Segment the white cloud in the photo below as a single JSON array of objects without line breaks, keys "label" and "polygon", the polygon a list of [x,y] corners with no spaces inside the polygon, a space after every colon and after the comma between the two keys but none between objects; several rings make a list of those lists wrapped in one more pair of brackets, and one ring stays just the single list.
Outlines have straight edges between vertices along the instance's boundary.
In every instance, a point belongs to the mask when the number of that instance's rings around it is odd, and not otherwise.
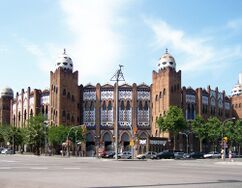
[{"label": "white cloud", "polygon": [[40,70],[46,73],[48,73],[54,68],[55,64],[56,55],[58,51],[58,48],[53,44],[46,44],[44,47],[28,41],[25,39],[19,39],[20,44],[24,47],[23,48],[35,58],[38,66]]},{"label": "white cloud", "polygon": [[222,46],[218,46],[214,43],[214,39],[210,36],[208,41],[208,37],[204,37],[195,38],[197,37],[192,37],[185,33],[184,31],[173,28],[164,21],[160,20],[159,21],[151,19],[145,19],[145,23],[151,28],[155,35],[155,44],[154,42],[155,47],[162,48],[171,47],[172,50],[176,51],[177,54],[180,54],[179,58],[180,62],[177,62],[178,66],[184,71],[190,71],[188,72],[209,70],[212,71],[219,69],[217,68],[224,69],[229,65],[225,63],[231,62],[234,60],[242,57],[242,53],[240,46],[226,47]]},{"label": "white cloud", "polygon": [[119,31],[119,29],[124,20],[119,14],[127,1],[119,0],[107,0],[103,1],[97,0],[61,0],[60,4],[66,18],[65,20],[67,27],[71,32],[73,39],[68,46],[70,49],[70,53],[67,52],[72,58],[74,62],[74,69],[79,70],[80,72],[80,78],[82,82],[86,83],[91,80],[110,80],[108,75],[113,67],[117,67],[123,50],[123,44],[122,37]]}]

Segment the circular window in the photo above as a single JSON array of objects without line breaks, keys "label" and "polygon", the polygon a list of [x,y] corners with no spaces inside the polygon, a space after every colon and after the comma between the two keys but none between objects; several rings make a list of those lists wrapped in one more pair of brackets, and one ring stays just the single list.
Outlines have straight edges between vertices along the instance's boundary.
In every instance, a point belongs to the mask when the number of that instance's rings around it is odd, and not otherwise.
[{"label": "circular window", "polygon": [[166,62],[161,63],[164,65],[166,65]]}]

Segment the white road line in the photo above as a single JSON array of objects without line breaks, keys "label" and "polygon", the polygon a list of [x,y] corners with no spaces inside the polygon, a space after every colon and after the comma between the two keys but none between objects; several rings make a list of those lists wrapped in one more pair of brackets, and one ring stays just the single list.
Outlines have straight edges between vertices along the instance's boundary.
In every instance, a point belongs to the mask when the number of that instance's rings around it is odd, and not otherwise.
[{"label": "white road line", "polygon": [[0,167],[0,170],[7,170],[12,169],[12,167]]},{"label": "white road line", "polygon": [[31,167],[28,169],[37,170],[45,170],[49,168],[47,167]]},{"label": "white road line", "polygon": [[62,169],[66,170],[79,170],[81,168],[75,167],[67,167]]}]

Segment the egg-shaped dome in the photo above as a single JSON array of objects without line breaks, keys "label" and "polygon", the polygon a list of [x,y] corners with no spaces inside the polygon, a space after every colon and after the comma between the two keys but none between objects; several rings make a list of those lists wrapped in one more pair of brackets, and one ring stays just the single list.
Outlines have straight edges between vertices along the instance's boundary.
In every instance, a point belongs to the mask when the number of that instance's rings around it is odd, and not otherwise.
[{"label": "egg-shaped dome", "polygon": [[1,97],[12,97],[12,99],[14,94],[12,89],[8,87],[6,87],[2,89],[1,92]]},{"label": "egg-shaped dome", "polygon": [[163,56],[159,59],[158,68],[158,69],[162,69],[168,67],[170,67],[176,69],[176,65],[174,57],[170,54],[169,55],[167,48],[166,51],[164,55],[161,55]]},{"label": "egg-shaped dome", "polygon": [[238,95],[242,94],[242,85],[240,84],[236,84],[232,90],[231,94],[232,92],[232,96],[237,95]]},{"label": "egg-shaped dome", "polygon": [[66,54],[66,51],[65,48],[63,54],[60,55],[57,60],[56,67],[58,69],[60,67],[64,69],[65,70],[71,70],[72,72],[73,68],[73,63],[71,58]]}]

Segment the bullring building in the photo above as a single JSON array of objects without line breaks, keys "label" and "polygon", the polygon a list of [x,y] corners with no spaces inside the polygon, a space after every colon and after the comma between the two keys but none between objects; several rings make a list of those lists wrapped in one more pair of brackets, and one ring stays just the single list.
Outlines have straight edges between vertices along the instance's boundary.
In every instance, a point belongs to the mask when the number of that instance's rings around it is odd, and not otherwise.
[{"label": "bullring building", "polygon": [[[55,70],[50,72],[50,84],[49,89],[45,90],[33,89],[29,88],[16,93],[15,98],[11,89],[7,88],[2,92],[2,96],[0,102],[0,114],[1,120],[7,117],[9,118],[3,122],[10,123],[17,127],[23,127],[27,126],[28,119],[40,113],[48,120],[50,126],[55,126],[62,125],[69,126],[85,124],[87,128],[86,141],[86,154],[88,155],[98,147],[107,150],[113,150],[114,144],[114,129],[116,125],[115,90],[116,85],[112,85],[108,84],[102,85],[98,83],[94,85],[89,84],[84,86],[78,84],[78,71],[73,71],[74,63],[65,51],[58,57]],[[174,142],[172,136],[167,133],[160,132],[156,122],[159,116],[165,115],[171,105],[175,105],[181,107],[187,120],[193,120],[198,113],[206,119],[210,116],[217,116],[221,121],[232,116],[232,112],[231,99],[226,95],[224,91],[219,91],[217,87],[213,89],[208,86],[207,89],[200,88],[182,87],[182,72],[176,70],[176,62],[174,57],[166,50],[159,60],[157,70],[152,71],[152,85],[143,84],[123,84],[118,87],[119,93],[118,110],[119,142],[120,150],[129,150],[132,137],[130,126],[135,130],[135,135],[138,141],[135,146],[138,154],[149,150],[160,151],[166,148],[171,148]],[[185,144],[181,138],[177,146],[180,150],[185,150]],[[195,140],[190,146],[190,150],[196,150]]]}]

